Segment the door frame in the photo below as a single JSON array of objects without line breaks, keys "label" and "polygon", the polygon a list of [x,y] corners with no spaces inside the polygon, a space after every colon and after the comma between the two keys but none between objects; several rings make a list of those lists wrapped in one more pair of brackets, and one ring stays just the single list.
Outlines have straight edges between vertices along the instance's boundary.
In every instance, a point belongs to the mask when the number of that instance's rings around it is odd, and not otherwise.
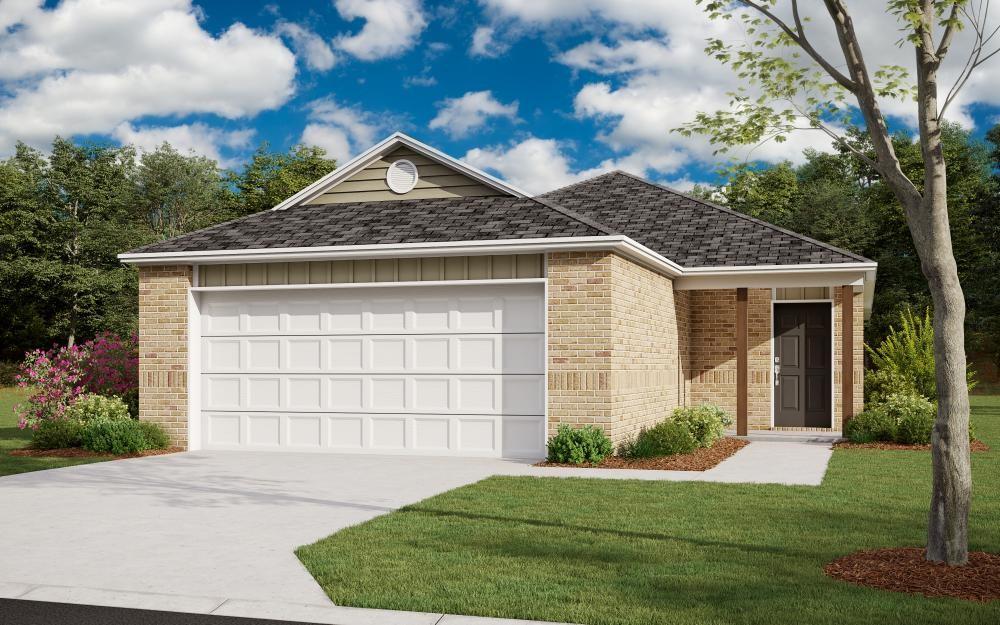
[{"label": "door frame", "polygon": [[769,376],[770,382],[770,412],[769,421],[771,430],[775,429],[775,397],[774,370],[775,342],[774,319],[775,305],[786,304],[821,303],[830,303],[830,419],[829,428],[833,430],[835,421],[835,385],[834,376],[836,363],[835,350],[836,329],[835,324],[835,304],[833,298],[811,299],[794,299],[776,300],[776,289],[772,287],[769,324],[770,330]]}]

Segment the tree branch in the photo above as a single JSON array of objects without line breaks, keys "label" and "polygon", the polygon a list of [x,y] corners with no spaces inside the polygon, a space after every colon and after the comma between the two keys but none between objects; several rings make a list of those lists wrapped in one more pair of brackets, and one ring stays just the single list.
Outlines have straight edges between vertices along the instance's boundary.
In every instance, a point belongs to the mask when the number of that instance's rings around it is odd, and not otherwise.
[{"label": "tree branch", "polygon": [[960,11],[960,4],[957,0],[953,0],[952,6],[947,23],[935,55],[939,63],[943,61],[949,50],[955,34],[957,31],[958,18]]},{"label": "tree branch", "polygon": [[811,45],[804,33],[801,22],[798,18],[797,3],[793,1],[793,10],[795,14],[796,26],[794,30],[784,21],[766,7],[750,0],[738,0],[741,4],[760,13],[779,28],[797,44],[839,84],[852,93],[856,91],[857,87],[856,83],[837,69]]}]

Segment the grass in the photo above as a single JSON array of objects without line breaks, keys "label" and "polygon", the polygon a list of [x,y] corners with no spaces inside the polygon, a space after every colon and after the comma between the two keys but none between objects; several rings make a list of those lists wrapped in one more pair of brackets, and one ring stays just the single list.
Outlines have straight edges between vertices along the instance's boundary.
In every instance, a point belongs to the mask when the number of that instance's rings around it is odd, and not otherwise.
[{"label": "grass", "polygon": [[[590,624],[828,623],[840,625],[886,622],[971,624],[1000,622],[1000,602],[982,604],[877,591],[833,580],[823,575],[822,566],[837,557],[862,548],[923,545],[930,489],[930,453],[907,451],[836,450],[822,487],[538,478],[496,477],[437,496],[336,534],[298,551],[299,557],[334,602],[343,605],[560,621]],[[977,432],[994,450],[973,455],[975,493],[970,523],[971,549],[1000,552],[1000,397],[975,396],[973,402]]]},{"label": "grass", "polygon": [[75,458],[71,459],[57,458],[27,457],[9,456],[9,451],[27,446],[31,438],[30,430],[20,430],[17,426],[17,418],[13,411],[14,405],[24,400],[27,393],[22,389],[6,387],[0,387],[0,476],[84,464],[106,460],[108,458]]}]

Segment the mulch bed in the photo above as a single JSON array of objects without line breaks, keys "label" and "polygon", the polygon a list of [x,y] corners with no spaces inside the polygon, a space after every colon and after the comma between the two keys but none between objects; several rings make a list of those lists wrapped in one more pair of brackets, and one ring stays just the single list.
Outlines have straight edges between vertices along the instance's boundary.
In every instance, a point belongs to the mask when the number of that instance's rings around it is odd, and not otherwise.
[{"label": "mulch bed", "polygon": [[887,548],[872,550],[861,550],[838,559],[823,567],[826,574],[836,579],[863,586],[898,592],[918,594],[930,597],[949,597],[981,602],[1000,600],[1000,555],[983,552],[970,552],[968,565],[954,567],[925,560],[925,548]]},{"label": "mulch bed", "polygon": [[80,448],[65,448],[44,450],[28,448],[16,449],[9,452],[10,456],[35,457],[78,458],[86,458],[95,457],[121,459],[152,456],[169,454],[183,451],[183,449],[178,447],[149,450],[134,453],[119,455],[106,454],[98,453]]},{"label": "mulch bed", "polygon": [[714,467],[734,454],[749,443],[748,440],[728,437],[719,440],[709,448],[702,448],[690,453],[650,458],[632,459],[610,456],[600,463],[578,465],[543,461],[534,466],[556,467],[662,470],[693,471],[704,471]]},{"label": "mulch bed", "polygon": [[[909,445],[887,442],[855,443],[848,441],[841,441],[834,443],[834,449],[867,449],[890,450],[930,451],[932,445]],[[979,440],[973,440],[970,446],[971,452],[982,452],[989,451],[990,447],[985,443]]]}]

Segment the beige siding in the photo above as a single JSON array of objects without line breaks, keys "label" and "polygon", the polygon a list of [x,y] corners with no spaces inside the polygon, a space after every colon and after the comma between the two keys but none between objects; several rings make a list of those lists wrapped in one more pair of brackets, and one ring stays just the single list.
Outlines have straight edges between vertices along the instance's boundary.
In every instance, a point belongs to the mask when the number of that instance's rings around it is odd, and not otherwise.
[{"label": "beige siding", "polygon": [[199,272],[199,286],[234,286],[351,283],[414,281],[514,279],[543,278],[542,255],[538,254],[504,256],[469,256],[364,260],[329,261],[290,263],[203,265]]},{"label": "beige siding", "polygon": [[[506,195],[500,191],[482,184],[447,166],[405,148],[399,148],[388,155],[342,181],[327,192],[309,203],[313,205],[321,204],[391,200],[445,198],[450,197],[477,197],[499,195]],[[404,194],[398,194],[390,190],[385,180],[387,170],[391,163],[400,159],[410,160],[418,168],[418,181],[414,189]]]}]

